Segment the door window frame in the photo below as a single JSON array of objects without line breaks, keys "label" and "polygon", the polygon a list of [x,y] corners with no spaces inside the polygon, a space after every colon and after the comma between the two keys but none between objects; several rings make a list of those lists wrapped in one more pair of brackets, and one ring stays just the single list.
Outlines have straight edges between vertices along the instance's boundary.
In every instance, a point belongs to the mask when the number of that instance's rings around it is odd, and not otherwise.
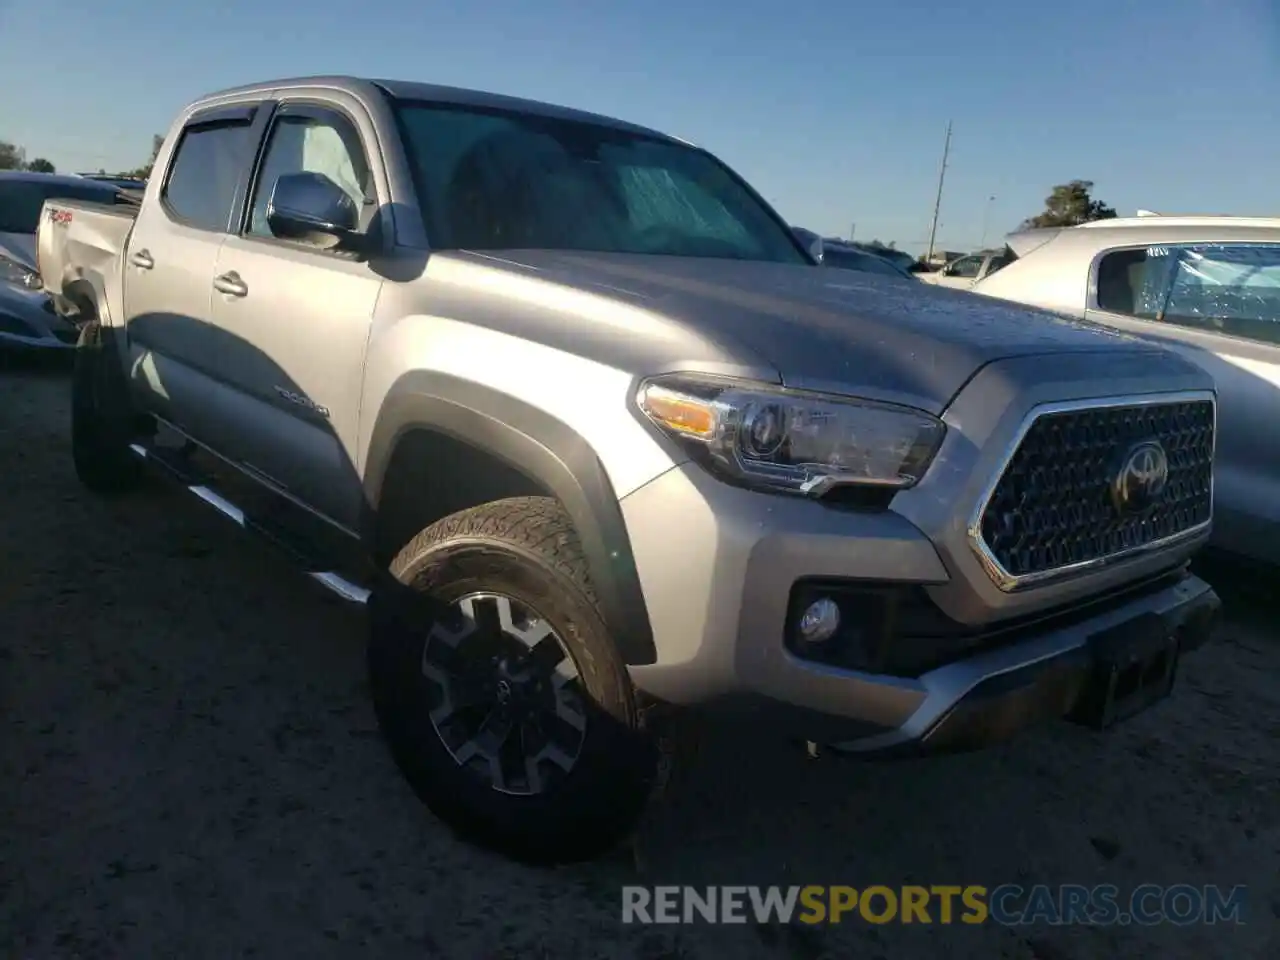
[{"label": "door window frame", "polygon": [[308,97],[274,101],[264,121],[245,190],[232,225],[231,234],[245,241],[284,246],[291,249],[342,260],[351,260],[352,254],[348,251],[327,249],[292,239],[248,233],[260,178],[279,120],[301,117],[333,125],[344,124],[362,152],[368,181],[366,199],[360,212],[361,228],[366,240],[366,252],[384,249],[387,241],[387,224],[379,214],[385,205],[385,199],[380,196],[373,159],[377,154],[371,150],[357,119],[341,105]]}]

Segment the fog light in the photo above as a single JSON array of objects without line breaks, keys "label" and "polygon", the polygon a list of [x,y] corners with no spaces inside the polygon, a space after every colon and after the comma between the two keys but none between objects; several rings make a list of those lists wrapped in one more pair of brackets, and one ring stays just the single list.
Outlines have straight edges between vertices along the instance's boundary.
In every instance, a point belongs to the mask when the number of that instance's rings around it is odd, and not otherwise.
[{"label": "fog light", "polygon": [[805,609],[798,622],[797,631],[799,638],[806,643],[818,644],[826,641],[835,635],[840,623],[839,607],[833,600],[824,597],[812,603]]}]

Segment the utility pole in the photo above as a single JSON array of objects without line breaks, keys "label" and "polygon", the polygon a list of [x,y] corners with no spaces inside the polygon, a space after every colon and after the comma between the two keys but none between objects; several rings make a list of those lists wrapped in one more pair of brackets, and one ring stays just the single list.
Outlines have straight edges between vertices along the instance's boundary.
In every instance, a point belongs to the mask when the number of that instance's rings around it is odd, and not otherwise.
[{"label": "utility pole", "polygon": [[849,234],[849,240],[851,243],[854,239],[856,226],[856,222],[852,222]]},{"label": "utility pole", "polygon": [[952,122],[948,121],[937,192],[933,214],[927,253],[926,254],[926,262],[931,261],[934,250],[938,221],[949,152],[952,128]]}]

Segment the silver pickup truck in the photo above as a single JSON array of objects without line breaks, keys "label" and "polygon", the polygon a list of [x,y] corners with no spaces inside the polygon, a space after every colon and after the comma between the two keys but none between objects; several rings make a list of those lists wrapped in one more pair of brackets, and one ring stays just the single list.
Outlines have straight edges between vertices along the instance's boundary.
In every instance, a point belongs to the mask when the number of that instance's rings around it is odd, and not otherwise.
[{"label": "silver pickup truck", "polygon": [[392,755],[427,806],[462,834],[519,858],[543,863],[595,856],[627,835],[646,804],[659,762],[654,719],[687,704],[723,710],[830,749],[869,756],[973,748],[1053,716],[1104,727],[1168,694],[1180,657],[1209,635],[1220,601],[1186,566],[1211,529],[1216,396],[1209,377],[1173,353],[1085,323],[907,280],[823,269],[751,186],[704,149],[629,123],[523,100],[422,84],[327,77],[270,82],[214,94],[184,109],[167,135],[136,217],[119,208],[50,201],[38,234],[39,269],[62,310],[83,321],[73,385],[71,452],[82,483],[105,496],[139,490],[148,463],[173,475],[221,513],[290,549],[321,584],[368,609],[371,692]]}]

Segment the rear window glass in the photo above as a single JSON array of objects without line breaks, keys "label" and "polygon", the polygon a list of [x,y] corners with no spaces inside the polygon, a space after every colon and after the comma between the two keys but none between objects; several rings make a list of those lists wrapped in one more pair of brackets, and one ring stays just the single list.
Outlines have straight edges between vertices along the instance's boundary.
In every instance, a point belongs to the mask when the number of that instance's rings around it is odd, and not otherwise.
[{"label": "rear window glass", "polygon": [[162,198],[172,214],[182,221],[197,228],[221,232],[227,229],[236,190],[241,177],[247,172],[250,125],[244,123],[192,126],[184,132],[171,165]]}]

